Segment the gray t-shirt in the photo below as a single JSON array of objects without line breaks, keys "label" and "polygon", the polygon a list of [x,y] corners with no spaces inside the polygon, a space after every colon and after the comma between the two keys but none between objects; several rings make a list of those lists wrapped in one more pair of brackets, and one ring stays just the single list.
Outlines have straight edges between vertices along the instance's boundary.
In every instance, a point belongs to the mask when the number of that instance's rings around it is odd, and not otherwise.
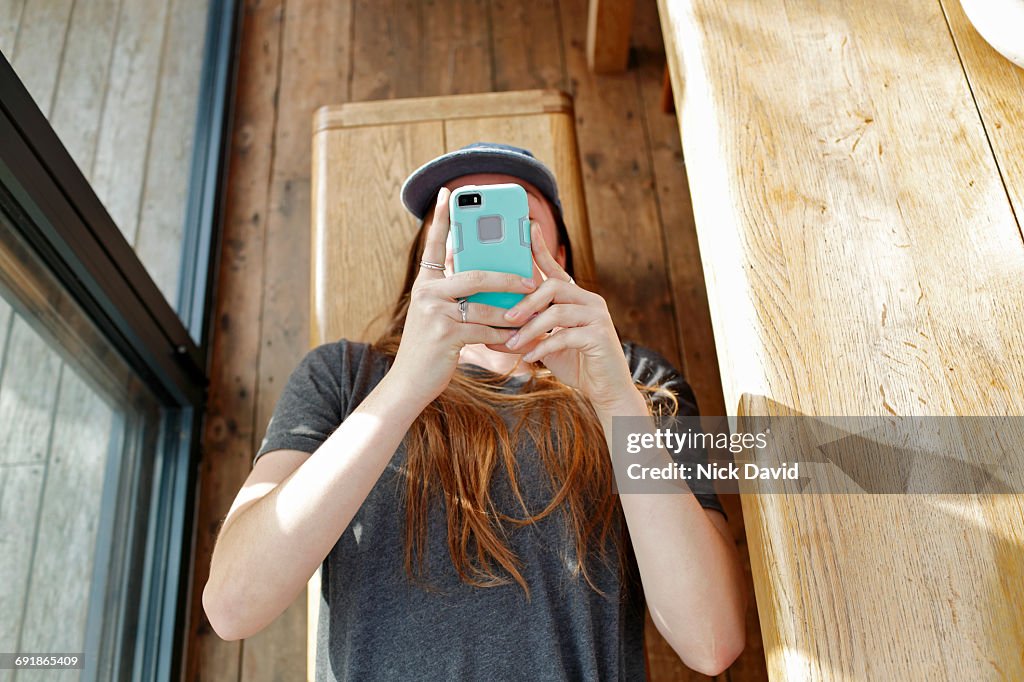
[{"label": "gray t-shirt", "polygon": [[[322,565],[316,664],[316,680],[645,680],[643,642],[644,600],[632,553],[624,579],[616,562],[587,564],[604,597],[571,571],[576,547],[561,516],[553,513],[536,524],[509,531],[508,543],[520,559],[530,591],[529,599],[517,583],[480,589],[460,582],[448,552],[444,508],[436,503],[428,518],[427,588],[410,581],[404,567],[403,443]],[[314,452],[371,391],[388,370],[391,360],[366,344],[343,340],[316,347],[305,356],[286,384],[256,458],[280,448]],[[697,415],[694,394],[679,372],[653,350],[631,343],[622,344],[635,380],[648,384],[660,384],[676,393],[682,414]],[[531,510],[543,508],[552,489],[532,442],[517,445],[520,487]],[[499,509],[511,515],[523,515],[506,479],[497,474],[492,495]],[[701,506],[724,512],[712,488],[693,489]],[[512,377],[507,390],[519,390],[526,379]],[[461,372],[485,372],[475,365],[460,365]],[[687,461],[699,460],[702,453],[686,453]]]}]

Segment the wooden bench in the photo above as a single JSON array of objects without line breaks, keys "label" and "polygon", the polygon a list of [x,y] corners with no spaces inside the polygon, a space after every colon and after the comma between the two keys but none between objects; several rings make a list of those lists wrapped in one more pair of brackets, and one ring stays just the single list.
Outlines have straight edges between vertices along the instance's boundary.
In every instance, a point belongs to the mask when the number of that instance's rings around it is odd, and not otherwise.
[{"label": "wooden bench", "polygon": [[[992,51],[969,26],[956,0],[852,2],[659,0],[727,408],[732,413],[762,414],[771,410],[810,415],[1024,415],[1024,247],[1020,221],[1024,216],[1024,73]],[[742,497],[767,663],[771,679],[1024,679],[1024,495],[743,495]]]},{"label": "wooden bench", "polygon": [[[576,278],[584,288],[597,289],[570,98],[557,90],[541,90],[368,102],[322,107],[314,115],[313,138],[311,340],[313,346],[343,338],[367,341],[375,339],[385,319],[367,326],[381,310],[389,309],[399,292],[408,249],[419,225],[398,201],[401,184],[410,172],[432,158],[476,141],[502,142],[528,148],[556,174],[573,250]],[[319,578],[315,575],[308,588],[308,679],[314,678],[317,619],[320,595]]]}]

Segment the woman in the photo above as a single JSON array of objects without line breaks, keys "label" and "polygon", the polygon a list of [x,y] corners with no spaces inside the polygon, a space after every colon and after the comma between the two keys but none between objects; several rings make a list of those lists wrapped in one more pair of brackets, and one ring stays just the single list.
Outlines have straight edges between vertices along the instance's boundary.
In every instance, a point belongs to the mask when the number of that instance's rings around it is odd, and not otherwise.
[{"label": "woman", "polygon": [[[644,679],[643,610],[645,599],[657,627],[688,666],[712,676],[727,667],[743,648],[745,599],[735,547],[713,489],[683,494],[615,494],[609,449],[613,416],[640,416],[653,429],[652,413],[674,402],[683,414],[697,414],[692,392],[676,370],[652,350],[620,341],[602,298],[573,282],[571,252],[553,175],[525,149],[479,143],[435,159],[412,174],[403,187],[403,202],[423,223],[411,250],[407,278],[387,331],[372,345],[341,340],[310,351],[288,380],[250,474],[222,525],[203,598],[211,625],[225,639],[245,638],[263,629],[296,598],[317,568],[323,566],[316,679]],[[457,186],[518,181],[529,193],[535,274],[529,279],[493,272],[452,273],[447,198]],[[510,310],[460,300],[479,291],[514,291],[526,296]]]}]

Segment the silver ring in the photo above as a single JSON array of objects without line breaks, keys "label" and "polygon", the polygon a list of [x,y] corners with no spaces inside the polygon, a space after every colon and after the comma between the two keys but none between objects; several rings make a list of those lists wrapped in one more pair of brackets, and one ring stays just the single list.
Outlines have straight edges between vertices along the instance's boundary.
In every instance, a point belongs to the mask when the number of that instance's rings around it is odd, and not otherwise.
[{"label": "silver ring", "polygon": [[459,309],[461,316],[462,322],[465,323],[467,322],[467,316],[468,300],[462,297],[459,301]]},{"label": "silver ring", "polygon": [[420,266],[428,269],[435,270],[443,271],[445,268],[444,264],[440,264],[426,261],[427,260],[420,260]]},{"label": "silver ring", "polygon": [[575,284],[575,281],[572,276],[569,276],[569,280],[568,280],[570,284]]}]

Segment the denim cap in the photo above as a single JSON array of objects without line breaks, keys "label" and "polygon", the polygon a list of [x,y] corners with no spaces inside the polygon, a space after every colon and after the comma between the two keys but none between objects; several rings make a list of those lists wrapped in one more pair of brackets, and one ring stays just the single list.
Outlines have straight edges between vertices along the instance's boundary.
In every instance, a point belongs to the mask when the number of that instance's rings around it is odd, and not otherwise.
[{"label": "denim cap", "polygon": [[421,220],[429,213],[436,200],[441,187],[452,180],[465,175],[484,173],[497,173],[510,175],[526,181],[535,186],[551,204],[557,208],[559,214],[563,214],[555,178],[552,172],[527,149],[496,143],[476,142],[433,159],[414,171],[405,181],[401,189],[401,199],[405,207],[417,218]]}]

